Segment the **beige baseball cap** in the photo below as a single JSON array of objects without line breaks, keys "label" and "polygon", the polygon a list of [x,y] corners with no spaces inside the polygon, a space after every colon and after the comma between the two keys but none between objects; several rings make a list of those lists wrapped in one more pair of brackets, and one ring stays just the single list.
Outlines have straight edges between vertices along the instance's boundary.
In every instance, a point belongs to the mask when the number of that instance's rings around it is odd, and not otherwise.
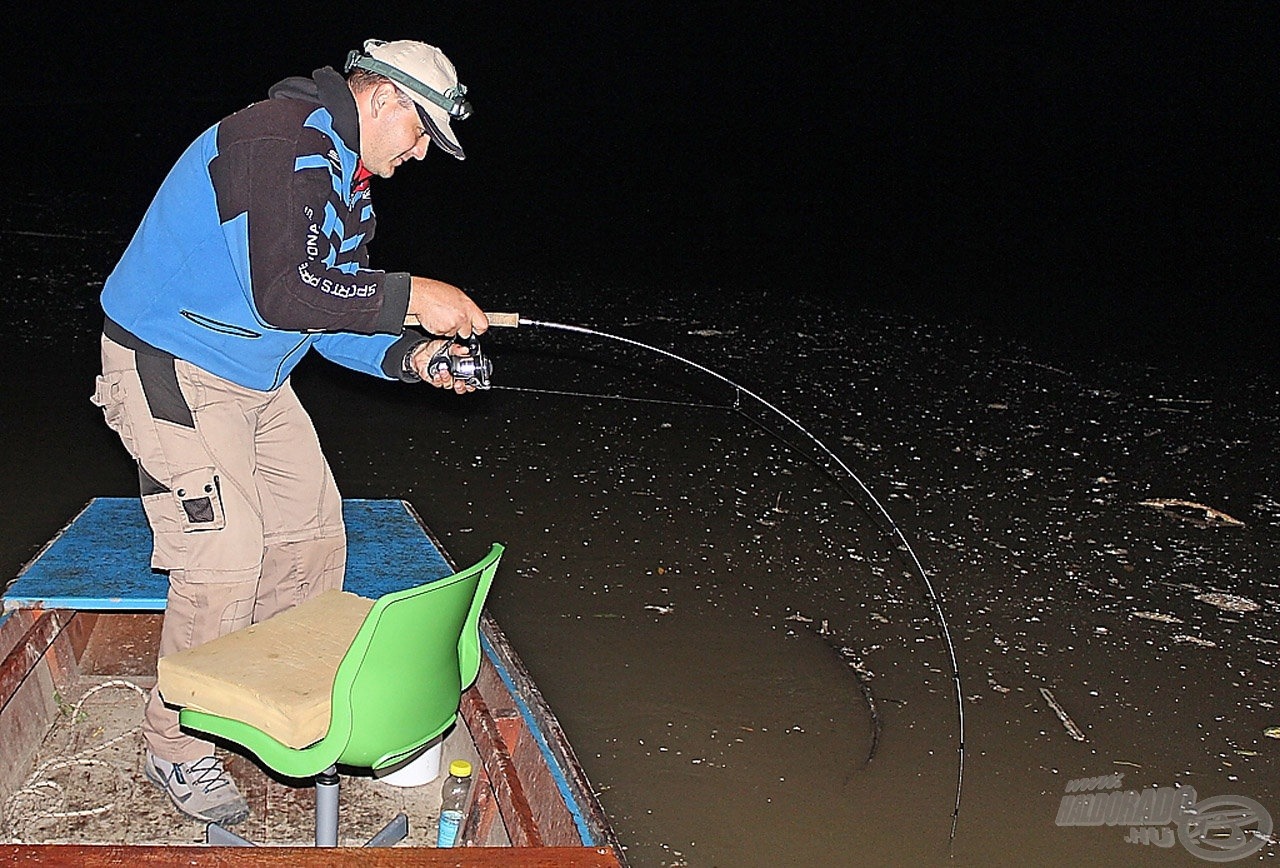
[{"label": "beige baseball cap", "polygon": [[465,97],[466,89],[459,81],[454,65],[438,47],[411,40],[386,41],[370,39],[364,42],[363,49],[350,51],[347,59],[346,72],[357,67],[385,76],[414,101],[433,142],[457,159],[465,159],[465,154],[451,127],[451,119],[463,120],[471,114],[471,106]]}]

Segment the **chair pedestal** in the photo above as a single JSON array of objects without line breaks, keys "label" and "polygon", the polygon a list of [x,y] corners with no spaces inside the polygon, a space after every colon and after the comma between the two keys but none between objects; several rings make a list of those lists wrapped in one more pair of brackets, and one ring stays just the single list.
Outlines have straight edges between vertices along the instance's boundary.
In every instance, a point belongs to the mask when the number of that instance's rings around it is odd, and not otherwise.
[{"label": "chair pedestal", "polygon": [[339,779],[335,765],[330,767],[316,776],[315,833],[315,846],[328,847],[337,846],[339,814]]},{"label": "chair pedestal", "polygon": [[[316,777],[315,842],[316,847],[336,847],[338,843],[339,803],[339,777],[335,766],[331,766]],[[408,837],[408,819],[406,814],[400,813],[362,846],[367,847],[389,847]],[[215,823],[210,823],[206,830],[206,840],[209,845],[246,847],[257,846],[255,843]]]}]

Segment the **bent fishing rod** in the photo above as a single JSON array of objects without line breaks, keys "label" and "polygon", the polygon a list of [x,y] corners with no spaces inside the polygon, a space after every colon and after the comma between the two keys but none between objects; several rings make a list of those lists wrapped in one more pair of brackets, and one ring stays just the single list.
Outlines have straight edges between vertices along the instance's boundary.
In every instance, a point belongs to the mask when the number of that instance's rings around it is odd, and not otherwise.
[{"label": "bent fishing rod", "polygon": [[[956,833],[963,786],[965,726],[963,693],[954,643],[940,598],[928,573],[901,528],[880,500],[854,471],[824,443],[795,419],[770,401],[723,375],[699,363],[667,350],[632,339],[584,327],[522,317],[517,313],[487,313],[490,326],[509,328],[527,326],[603,338],[651,352],[693,368],[735,389],[734,409],[741,413],[740,400],[743,395],[769,410],[807,438],[852,480],[884,519],[906,553],[927,594],[943,636],[950,662],[957,713],[957,757],[956,792],[948,841],[953,843]],[[482,389],[490,388],[491,363],[483,354],[475,336],[467,339],[453,338],[431,358],[429,370],[446,367],[451,373]],[[464,345],[464,354],[453,354],[450,349],[454,343]],[[406,325],[419,326],[417,317],[406,317]]]}]

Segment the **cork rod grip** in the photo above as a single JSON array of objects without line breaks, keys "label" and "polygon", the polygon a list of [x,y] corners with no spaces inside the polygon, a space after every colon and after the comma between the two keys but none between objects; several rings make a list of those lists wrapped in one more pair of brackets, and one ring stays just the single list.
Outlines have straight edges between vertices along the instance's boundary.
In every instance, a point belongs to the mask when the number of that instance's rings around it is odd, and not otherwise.
[{"label": "cork rod grip", "polygon": [[[490,312],[486,314],[491,327],[515,328],[519,326],[519,314],[512,312]],[[418,327],[420,324],[418,318],[414,315],[410,314],[405,317],[404,326]]]}]

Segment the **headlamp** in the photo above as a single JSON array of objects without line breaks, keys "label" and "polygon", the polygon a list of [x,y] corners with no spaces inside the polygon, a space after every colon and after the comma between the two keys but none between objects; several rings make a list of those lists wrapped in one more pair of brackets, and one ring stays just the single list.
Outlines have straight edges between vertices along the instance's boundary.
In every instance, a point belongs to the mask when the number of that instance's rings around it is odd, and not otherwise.
[{"label": "headlamp", "polygon": [[400,69],[377,59],[362,50],[355,49],[349,52],[344,69],[346,73],[357,67],[383,76],[407,88],[445,110],[452,119],[464,120],[472,115],[472,105],[465,99],[466,87],[460,83],[442,93]]}]

